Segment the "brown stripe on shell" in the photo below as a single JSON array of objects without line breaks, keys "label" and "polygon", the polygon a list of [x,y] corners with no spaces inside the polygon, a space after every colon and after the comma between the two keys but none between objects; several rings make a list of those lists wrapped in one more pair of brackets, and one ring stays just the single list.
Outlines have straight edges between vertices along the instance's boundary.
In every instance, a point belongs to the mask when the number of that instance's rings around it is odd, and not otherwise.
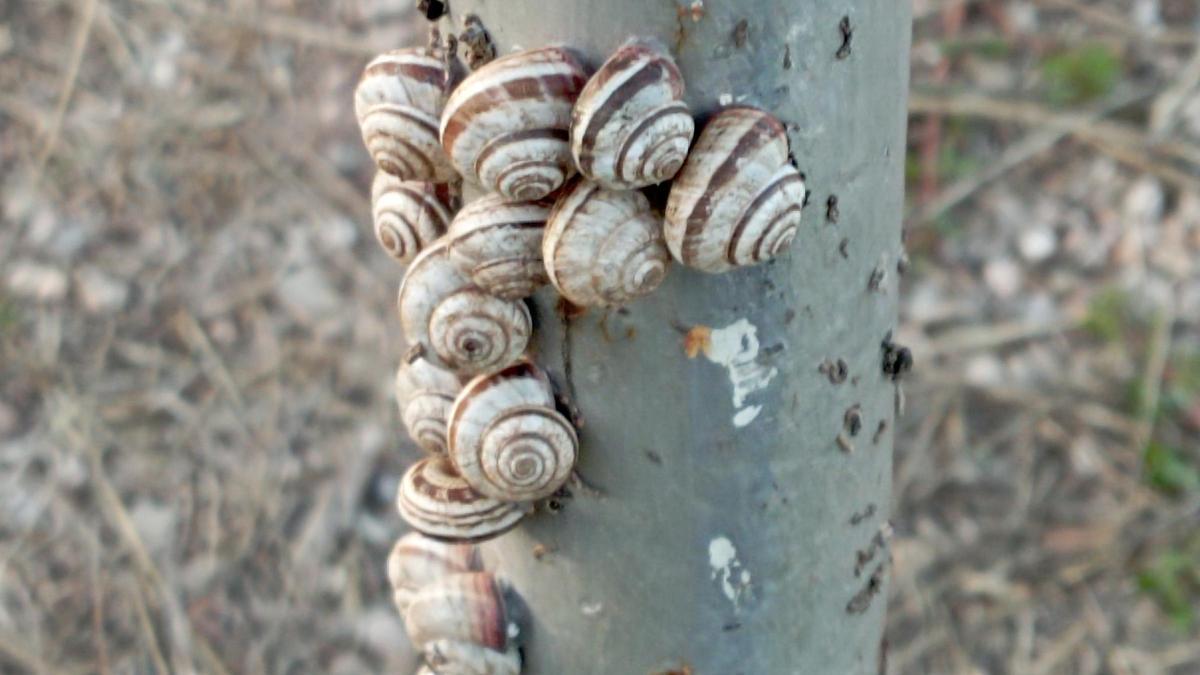
[{"label": "brown stripe on shell", "polygon": [[539,98],[551,98],[567,100],[573,100],[584,83],[583,77],[573,74],[557,74],[537,77],[527,77],[496,84],[473,95],[456,108],[444,127],[442,134],[442,144],[449,154],[453,154],[452,150],[462,132],[473,117],[489,110],[504,102],[516,99]]},{"label": "brown stripe on shell", "polygon": [[[755,211],[776,194],[784,189],[787,185],[798,182],[802,184],[802,180],[798,173],[792,173],[783,179],[775,182],[755,196],[753,200],[744,207],[733,229],[727,245],[726,260],[732,264],[738,264],[735,253],[739,242]],[[761,237],[755,249],[755,260],[759,260],[758,250],[761,243]],[[783,213],[791,211],[793,207],[789,206]],[[793,205],[796,210],[800,210],[800,205]],[[778,222],[778,218],[774,218],[771,223]],[[770,232],[769,226],[763,233]]]},{"label": "brown stripe on shell", "polygon": [[[534,129],[502,134],[490,140],[484,145],[474,163],[476,174],[480,174],[481,168],[494,153],[499,151],[505,145],[531,139],[548,139],[568,142],[568,136],[566,130],[558,129]],[[541,164],[545,162],[522,162],[522,164]],[[512,164],[506,172],[512,172]]]},{"label": "brown stripe on shell", "polygon": [[[566,186],[563,190],[564,197],[557,202],[551,211],[547,219],[548,223],[565,217],[567,221],[572,220],[579,211],[592,200],[601,188],[598,184],[589,181],[585,185],[586,194],[581,198],[575,197],[576,186],[583,181],[577,181]],[[556,263],[552,266],[551,275],[557,276],[555,270],[559,269],[558,260],[558,255],[565,238],[561,236],[556,242],[551,258]]]},{"label": "brown stripe on shell", "polygon": [[380,76],[409,78],[418,82],[440,87],[445,80],[446,72],[443,67],[427,65],[410,61],[383,61],[367,65],[359,81],[364,81],[373,77]]},{"label": "brown stripe on shell", "polygon": [[[591,174],[595,160],[594,145],[600,132],[617,112],[635,95],[643,88],[663,78],[666,74],[663,60],[650,60],[641,66],[638,72],[629,78],[613,91],[599,108],[593,112],[591,119],[585,128],[581,144],[583,150],[580,169],[586,174]],[[602,69],[604,83],[606,82],[643,54],[634,52],[627,58],[611,62],[612,68],[607,63]],[[602,77],[599,72],[596,77]]]},{"label": "brown stripe on shell", "polygon": [[758,117],[749,129],[745,130],[732,150],[726,153],[724,160],[713,172],[704,188],[700,191],[702,195],[696,202],[687,217],[682,247],[682,256],[685,262],[695,259],[697,249],[701,243],[698,237],[699,232],[704,229],[710,209],[710,201],[730,182],[738,175],[738,160],[775,140],[785,132],[781,123],[773,117],[756,109],[743,107],[726,109],[719,114],[745,114],[750,113]]},{"label": "brown stripe on shell", "polygon": [[[802,209],[801,205],[789,205],[787,209],[777,214],[768,225],[763,234],[772,232],[776,223],[794,213],[799,214]],[[756,243],[753,254],[753,260],[758,261],[764,259],[762,248],[765,244],[767,240],[765,236],[759,238]],[[774,238],[777,242],[779,237]]]},{"label": "brown stripe on shell", "polygon": [[[627,136],[619,152],[613,172],[619,177],[624,175],[624,168],[628,154],[632,149],[641,133],[647,128],[665,116],[673,114],[689,115],[690,112],[686,104],[680,103],[658,109],[655,113],[644,118]],[[682,138],[686,136],[667,136],[663,141],[668,141],[674,138]],[[641,176],[645,174],[643,165],[635,174]],[[647,159],[653,157],[653,152],[646,152]]]}]

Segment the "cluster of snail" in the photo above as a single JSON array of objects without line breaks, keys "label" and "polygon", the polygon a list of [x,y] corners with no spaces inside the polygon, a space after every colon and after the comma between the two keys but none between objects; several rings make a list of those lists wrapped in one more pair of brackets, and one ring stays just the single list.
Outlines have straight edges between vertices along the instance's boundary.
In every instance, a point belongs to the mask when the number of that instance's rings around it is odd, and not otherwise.
[{"label": "cluster of snail", "polygon": [[422,654],[425,663],[416,675],[518,675],[522,666],[518,646],[524,609],[520,599],[507,582],[484,569],[478,548],[473,544],[440,542],[414,532],[404,536],[395,543],[387,562],[387,575],[393,589],[394,604],[403,617],[410,640]]},{"label": "cluster of snail", "polygon": [[[427,456],[405,472],[396,500],[401,515],[418,533],[447,542],[477,542],[496,536],[515,526],[536,502],[557,492],[571,476],[580,445],[573,423],[558,410],[549,376],[525,355],[533,327],[526,298],[548,283],[569,303],[583,307],[620,307],[660,286],[672,260],[709,273],[766,261],[787,248],[797,231],[806,192],[802,176],[791,163],[785,127],[769,113],[741,104],[717,111],[694,141],[695,121],[683,99],[684,83],[677,65],[657,42],[636,38],[622,46],[589,77],[580,60],[567,48],[552,46],[523,51],[492,60],[466,75],[451,49],[435,46],[391,51],[368,63],[355,92],[355,107],[365,144],[379,170],[371,188],[375,235],[389,255],[408,266],[397,297],[402,329],[412,347],[397,374],[396,387],[403,423]],[[641,188],[673,181],[661,215]],[[459,209],[457,193],[462,181],[481,187],[486,195]],[[437,673],[477,672],[446,667]]]}]

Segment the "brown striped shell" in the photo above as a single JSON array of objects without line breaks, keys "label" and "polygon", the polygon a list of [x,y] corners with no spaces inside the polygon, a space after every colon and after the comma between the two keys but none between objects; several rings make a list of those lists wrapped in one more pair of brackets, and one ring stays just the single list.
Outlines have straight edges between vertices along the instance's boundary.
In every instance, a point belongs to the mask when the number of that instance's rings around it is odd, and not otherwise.
[{"label": "brown striped shell", "polygon": [[398,305],[403,333],[410,344],[422,346],[422,356],[434,364],[463,375],[471,375],[500,368],[516,360],[525,351],[532,329],[531,315],[523,301],[506,300],[487,293],[474,284],[449,258],[444,237],[417,256],[406,272],[398,293]]},{"label": "brown striped shell", "polygon": [[448,425],[449,457],[464,480],[480,493],[498,500],[514,502],[537,500],[551,495],[566,482],[575,464],[579,440],[571,423],[555,409],[554,395],[548,376],[539,368],[526,359],[499,371],[478,376],[463,388],[450,412]]},{"label": "brown striped shell", "polygon": [[776,256],[790,245],[799,227],[805,194],[803,178],[788,160],[788,141],[783,125],[771,115],[755,108],[739,106],[725,109],[712,118],[701,133],[673,184],[667,203],[664,234],[672,255],[683,264],[708,272],[720,272],[739,266],[756,264]]},{"label": "brown striped shell", "polygon": [[407,180],[445,182],[454,177],[453,169],[439,142],[438,121],[451,85],[451,77],[439,50],[421,48],[388,51],[374,58],[364,69],[355,91],[355,111],[368,152],[381,170]]},{"label": "brown striped shell", "polygon": [[674,62],[661,46],[649,41],[634,40],[619,48],[589,80],[580,95],[574,109],[571,131],[571,148],[581,174],[607,188],[618,189],[635,189],[672,179],[684,163],[694,131],[694,121],[683,98],[684,90],[683,78]]},{"label": "brown striped shell", "polygon": [[412,598],[420,589],[441,578],[453,574],[482,571],[483,565],[478,547],[473,544],[441,542],[413,531],[396,541],[387,559],[387,575],[393,590],[393,598],[400,613],[405,613]]},{"label": "brown striped shell", "polygon": [[446,185],[414,181],[405,181],[384,171],[377,171],[372,186],[372,209],[376,239],[391,257],[403,264],[410,263],[415,256],[445,232],[451,220],[450,204],[451,198]]},{"label": "brown striped shell", "polygon": [[511,647],[503,652],[456,640],[434,640],[426,645],[424,651],[429,675],[519,675],[521,668],[521,657],[516,647]]},{"label": "brown striped shell", "polygon": [[403,475],[397,497],[397,508],[402,518],[414,529],[430,537],[452,541],[481,541],[500,535],[515,526],[525,514],[524,508],[518,504],[496,500],[482,495],[468,485],[445,456],[429,456],[417,462]]},{"label": "brown striped shell", "polygon": [[550,279],[563,297],[579,306],[621,306],[652,291],[664,280],[671,257],[663,240],[661,221],[654,214],[646,197],[638,191],[619,191],[602,188],[596,183],[580,180],[571,185],[558,199],[547,223],[542,252]]},{"label": "brown striped shell", "polygon": [[546,47],[516,53],[493,60],[467,77],[448,99],[441,118],[441,142],[453,164],[461,174],[511,199],[530,201],[541,199],[560,187],[575,170],[568,139],[572,106],[586,80],[586,75],[577,58],[561,47]]},{"label": "brown striped shell", "polygon": [[516,299],[529,296],[548,281],[541,256],[541,245],[546,219],[550,210],[549,203],[515,201],[494,193],[463,206],[450,225],[447,239],[451,259],[469,274],[474,283],[487,292],[505,299]]},{"label": "brown striped shell", "polygon": [[471,572],[444,576],[428,583],[415,593],[405,614],[406,628],[413,645],[424,651],[426,645],[437,640],[449,640],[470,643],[502,652],[514,643],[520,631],[510,615],[508,607],[514,592],[506,582],[487,572]]},{"label": "brown striped shell", "polygon": [[408,355],[396,373],[395,392],[402,421],[410,436],[423,451],[433,454],[445,454],[447,449],[446,432],[448,413],[463,383],[459,376],[447,370],[435,366],[415,352]]}]

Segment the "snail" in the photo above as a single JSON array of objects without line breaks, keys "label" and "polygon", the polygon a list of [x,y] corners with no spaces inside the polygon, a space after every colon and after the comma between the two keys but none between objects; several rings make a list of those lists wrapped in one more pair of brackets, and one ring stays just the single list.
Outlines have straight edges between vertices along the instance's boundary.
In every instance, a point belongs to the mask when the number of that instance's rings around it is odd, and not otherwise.
[{"label": "snail", "polygon": [[446,231],[451,220],[450,208],[452,200],[447,185],[405,180],[381,170],[376,173],[372,186],[372,207],[376,239],[390,256],[403,264],[410,263],[415,256],[439,237]]},{"label": "snail", "polygon": [[586,81],[586,75],[578,60],[563,47],[546,47],[516,53],[493,60],[469,75],[450,96],[442,113],[440,131],[442,144],[452,163],[462,175],[474,179],[490,191],[498,192],[511,199],[530,201],[541,199],[560,187],[574,171],[568,136],[572,105]]},{"label": "snail", "polygon": [[558,199],[548,221],[541,251],[551,281],[562,296],[574,304],[584,306],[613,306],[622,305],[657,288],[664,278],[670,261],[670,255],[663,240],[661,222],[654,214],[646,197],[638,191],[619,191],[602,188],[596,183],[580,180],[572,184]]},{"label": "snail", "polygon": [[520,633],[519,618],[521,602],[509,584],[487,571],[444,576],[424,586],[414,594],[404,615],[406,628],[411,641],[424,655],[428,666],[439,675],[491,675],[495,673],[517,673],[520,669],[520,658],[515,646]]},{"label": "snail", "polygon": [[364,69],[355,91],[355,111],[366,147],[380,169],[406,180],[445,182],[453,178],[453,169],[439,142],[438,119],[454,79],[439,49],[413,48],[386,52],[375,57]]},{"label": "snail", "polygon": [[449,457],[464,480],[483,495],[506,502],[532,501],[552,495],[569,477],[576,459],[578,443],[576,432],[570,422],[556,410],[552,386],[546,373],[528,360],[522,360],[500,371],[478,376],[467,384],[459,394],[450,412],[448,423]]},{"label": "snail", "polygon": [[666,209],[665,238],[672,255],[683,264],[708,272],[721,272],[737,266],[755,264],[776,256],[790,245],[799,226],[805,194],[804,179],[789,162],[787,137],[783,125],[770,114],[752,107],[738,106],[722,110],[705,126],[671,188]]},{"label": "snail", "polygon": [[406,612],[413,596],[423,587],[445,576],[461,573],[483,571],[483,564],[478,547],[472,544],[441,542],[427,537],[415,531],[400,538],[394,545],[387,559],[387,575],[393,590],[393,600],[401,614]]},{"label": "snail", "polygon": [[447,458],[440,456],[430,456],[416,462],[403,476],[397,496],[397,508],[402,518],[414,529],[433,538],[454,541],[481,541],[499,535],[515,526],[526,513],[521,505],[492,499],[477,492],[461,477]]},{"label": "snail", "polygon": [[480,288],[501,298],[513,300],[528,296],[548,281],[541,254],[542,237],[550,207],[548,203],[513,201],[499,194],[490,194],[463,207],[451,223],[447,238],[450,257],[463,269]]},{"label": "snail", "polygon": [[420,253],[409,267],[399,288],[398,305],[403,333],[410,344],[421,345],[421,355],[435,365],[466,375],[497,369],[515,361],[525,350],[533,328],[528,307],[521,301],[506,300],[487,293],[474,284],[449,258],[445,238]]},{"label": "snail", "polygon": [[412,438],[422,450],[432,454],[446,454],[446,419],[455,397],[462,387],[462,382],[456,374],[433,365],[419,355],[417,350],[411,350],[396,373],[395,390],[402,421]]},{"label": "snail", "polygon": [[655,184],[671,179],[683,165],[694,131],[694,121],[683,98],[684,84],[680,71],[668,54],[656,43],[644,40],[633,40],[620,47],[591,77],[580,94],[574,109],[571,130],[571,148],[581,174],[607,188],[616,189],[633,189]]}]

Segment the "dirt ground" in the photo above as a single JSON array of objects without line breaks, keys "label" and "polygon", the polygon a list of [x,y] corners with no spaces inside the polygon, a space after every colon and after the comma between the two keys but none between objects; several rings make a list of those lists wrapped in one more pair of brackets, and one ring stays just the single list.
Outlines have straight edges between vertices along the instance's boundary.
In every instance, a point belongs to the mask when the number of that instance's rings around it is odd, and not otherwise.
[{"label": "dirt ground", "polygon": [[[391,372],[400,341],[392,307],[399,269],[379,251],[367,228],[370,167],[347,104],[358,70],[375,51],[421,40],[409,3],[383,0],[11,0],[0,4],[0,595],[0,673],[411,673],[411,656],[386,590],[381,562],[399,529],[391,498],[409,455],[395,452]],[[892,674],[1200,674],[1200,0],[915,0],[907,239],[909,253],[899,341],[913,348],[918,365],[905,387],[907,410],[897,441],[888,663]]]}]

